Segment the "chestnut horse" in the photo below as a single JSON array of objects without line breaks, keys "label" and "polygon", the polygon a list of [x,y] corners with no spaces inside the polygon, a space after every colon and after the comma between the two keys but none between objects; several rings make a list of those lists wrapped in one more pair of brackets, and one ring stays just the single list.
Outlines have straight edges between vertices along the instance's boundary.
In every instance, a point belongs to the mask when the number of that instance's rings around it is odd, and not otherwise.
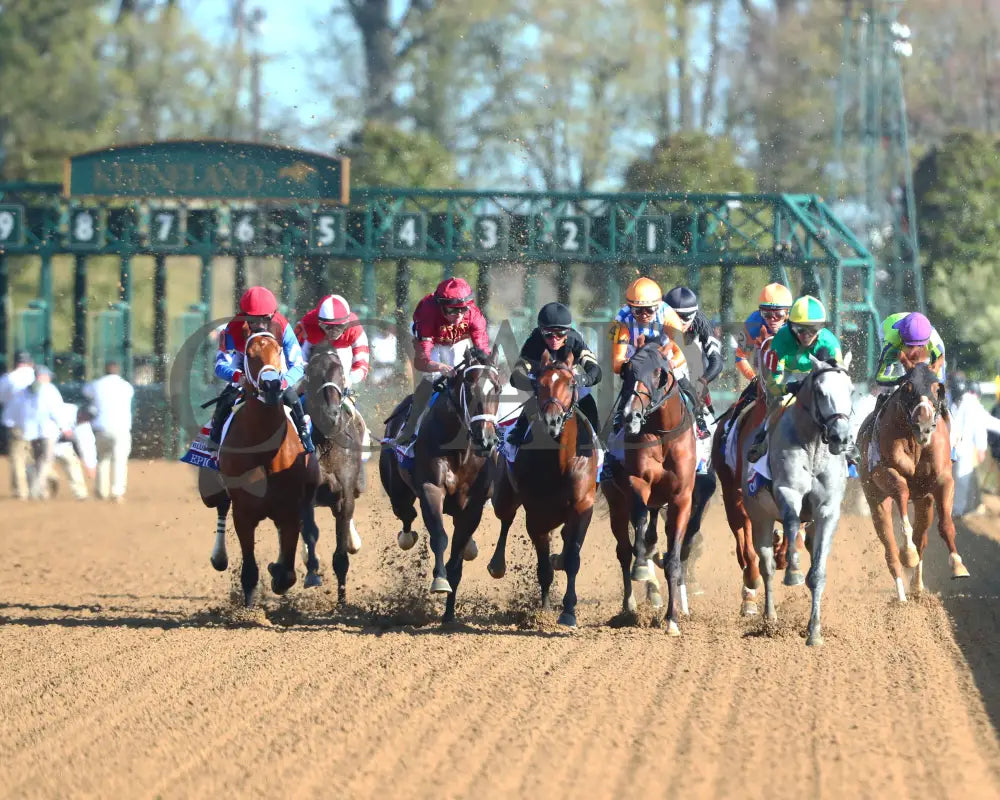
[{"label": "chestnut horse", "polygon": [[[502,577],[506,569],[504,557],[507,536],[519,506],[524,505],[527,529],[537,554],[537,570],[543,610],[550,610],[549,592],[555,565],[565,569],[568,581],[558,624],[576,627],[576,579],[580,564],[580,553],[592,516],[596,490],[597,464],[597,443],[577,406],[578,390],[573,371],[573,356],[570,352],[564,360],[553,361],[547,350],[542,357],[536,381],[536,414],[531,421],[531,440],[520,447],[512,465],[503,457],[499,457],[493,489],[493,507],[501,526],[500,538],[488,568],[492,577]],[[549,532],[562,525],[563,552],[549,559]]]},{"label": "chestnut horse", "polygon": [[[437,395],[419,427],[413,447],[412,464],[403,465],[391,447],[384,448],[380,456],[380,476],[395,515],[405,525],[396,539],[407,550],[416,542],[410,526],[416,517],[414,501],[418,499],[434,557],[432,592],[448,594],[443,622],[454,620],[456,594],[462,575],[463,557],[474,557],[472,550],[466,550],[481,519],[483,508],[490,498],[491,488],[489,463],[499,441],[496,429],[501,380],[496,364],[496,352],[491,356],[471,347],[451,375],[436,380]],[[444,562],[448,539],[444,524],[445,513],[454,519],[454,533],[450,557]],[[393,414],[387,422],[385,437],[390,440],[402,425],[402,416]]]},{"label": "chestnut horse", "polygon": [[[617,554],[622,570],[624,588],[623,609],[631,612],[637,608],[630,581],[648,581],[651,576],[646,535],[651,510],[654,514],[667,505],[665,532],[667,543],[664,566],[668,584],[667,620],[669,636],[679,636],[678,607],[687,614],[686,588],[683,584],[681,550],[691,511],[697,457],[693,415],[684,401],[670,364],[668,349],[651,342],[639,349],[622,369],[622,420],[625,427],[624,464],[614,464],[612,477],[601,484],[608,502],[612,529],[617,541]],[[630,520],[634,531],[634,544],[630,542],[629,527]],[[629,569],[634,554],[636,564]]]},{"label": "chestnut horse", "polygon": [[316,444],[315,458],[319,468],[319,484],[314,495],[306,498],[302,510],[302,537],[306,547],[305,560],[307,568],[305,588],[321,585],[316,548],[319,532],[315,519],[315,506],[330,507],[336,526],[335,549],[332,562],[338,585],[338,603],[346,602],[346,579],[351,555],[360,551],[361,541],[353,519],[356,500],[365,488],[365,478],[362,460],[363,421],[349,398],[345,383],[343,366],[335,348],[328,344],[321,344],[312,350],[305,374],[307,406],[313,425],[313,437]]},{"label": "chestnut horse", "polygon": [[[862,424],[857,441],[862,453],[860,476],[878,536],[885,550],[886,563],[894,579],[899,601],[906,601],[902,565],[913,568],[911,591],[916,594],[923,591],[923,553],[928,541],[928,533],[936,506],[939,533],[946,544],[953,578],[969,577],[955,543],[956,532],[952,517],[954,490],[950,456],[950,428],[944,386],[935,375],[941,364],[913,363],[905,351],[899,358],[907,371],[896,389]],[[899,512],[905,540],[903,564],[893,530],[892,507],[894,502]],[[907,513],[911,499],[915,510],[915,525],[911,525]]]},{"label": "chestnut horse", "polygon": [[[281,345],[271,333],[263,332],[250,335],[246,342],[244,379],[246,387],[242,407],[232,418],[219,451],[219,481],[223,489],[206,480],[199,480],[204,504],[218,509],[222,520],[227,501],[231,501],[234,524],[242,553],[241,583],[246,606],[253,605],[256,593],[259,573],[254,553],[256,527],[262,521],[269,517],[278,528],[280,554],[277,562],[268,565],[275,594],[284,594],[296,581],[294,560],[300,531],[300,508],[304,499],[315,491],[318,475],[316,461],[306,453],[282,402]],[[213,555],[213,563],[227,561],[224,538]]]}]

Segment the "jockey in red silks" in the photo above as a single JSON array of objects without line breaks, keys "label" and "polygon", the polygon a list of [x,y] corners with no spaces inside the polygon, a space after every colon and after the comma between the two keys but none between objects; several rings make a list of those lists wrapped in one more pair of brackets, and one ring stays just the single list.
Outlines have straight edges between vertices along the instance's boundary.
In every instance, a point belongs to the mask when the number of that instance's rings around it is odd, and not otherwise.
[{"label": "jockey in red silks", "polygon": [[474,302],[472,289],[466,281],[460,278],[449,278],[439,283],[434,292],[420,300],[413,314],[414,368],[422,374],[413,394],[405,423],[395,438],[397,447],[405,447],[412,443],[433,391],[433,380],[442,375],[450,375],[455,365],[461,362],[470,346],[489,355],[490,349],[486,319]]},{"label": "jockey in red silks", "polygon": [[240,311],[226,326],[219,336],[219,347],[215,364],[215,376],[229,382],[217,400],[210,437],[217,444],[220,440],[222,427],[243,387],[245,345],[252,334],[269,333],[282,345],[284,370],[282,376],[283,400],[290,409],[293,422],[307,452],[313,452],[314,448],[309,433],[304,411],[294,387],[304,375],[305,362],[298,342],[290,324],[278,311],[277,300],[271,291],[261,286],[253,286],[246,290],[239,301]]},{"label": "jockey in red silks", "polygon": [[339,295],[333,294],[325,297],[316,308],[306,313],[295,326],[295,334],[301,346],[304,359],[308,361],[312,347],[324,341],[334,348],[344,368],[346,388],[360,383],[368,375],[370,364],[370,350],[367,336],[356,314],[352,313],[346,299]]}]

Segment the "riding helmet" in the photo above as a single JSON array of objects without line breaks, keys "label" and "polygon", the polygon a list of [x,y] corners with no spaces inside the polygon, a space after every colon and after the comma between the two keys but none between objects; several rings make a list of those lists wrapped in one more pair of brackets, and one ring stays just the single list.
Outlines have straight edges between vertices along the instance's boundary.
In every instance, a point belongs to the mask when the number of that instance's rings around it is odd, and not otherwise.
[{"label": "riding helmet", "polygon": [[262,286],[253,286],[246,290],[240,300],[239,307],[241,312],[248,316],[272,316],[277,312],[278,308],[277,300],[271,291]]},{"label": "riding helmet", "polygon": [[452,277],[444,280],[437,287],[434,293],[434,297],[439,304],[446,307],[467,307],[473,304],[473,293],[471,287],[464,279]]},{"label": "riding helmet", "polygon": [[544,305],[540,310],[537,317],[537,326],[542,329],[549,328],[570,328],[572,325],[572,316],[569,308],[563,304],[558,302],[551,302]]},{"label": "riding helmet", "polygon": [[764,287],[759,297],[758,305],[760,309],[788,309],[792,304],[792,295],[789,289],[782,284],[778,283],[770,283]]},{"label": "riding helmet", "polygon": [[689,288],[685,286],[676,286],[664,295],[663,300],[669,305],[683,318],[689,317],[698,311],[699,307],[697,295]]},{"label": "riding helmet", "polygon": [[631,284],[626,291],[626,301],[630,306],[639,307],[653,307],[659,305],[662,301],[662,292],[657,283],[650,279],[645,277],[640,277]]},{"label": "riding helmet", "polygon": [[346,299],[339,295],[328,295],[321,303],[318,312],[318,321],[323,324],[336,325],[344,324],[349,321],[350,313],[350,309]]},{"label": "riding helmet", "polygon": [[806,295],[799,298],[792,304],[789,316],[789,322],[800,325],[820,326],[826,323],[826,311],[822,301],[810,295]]},{"label": "riding helmet", "polygon": [[892,326],[899,331],[902,343],[907,346],[925,345],[931,339],[932,327],[927,317],[918,312],[913,312],[904,317]]}]

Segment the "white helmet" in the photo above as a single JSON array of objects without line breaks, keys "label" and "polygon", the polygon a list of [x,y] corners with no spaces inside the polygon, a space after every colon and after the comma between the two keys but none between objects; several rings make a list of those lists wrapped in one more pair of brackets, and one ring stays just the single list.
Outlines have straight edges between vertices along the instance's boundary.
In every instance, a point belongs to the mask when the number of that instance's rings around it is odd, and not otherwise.
[{"label": "white helmet", "polygon": [[319,324],[340,325],[346,324],[349,320],[351,311],[348,303],[342,296],[334,294],[324,298],[319,307],[318,316]]}]

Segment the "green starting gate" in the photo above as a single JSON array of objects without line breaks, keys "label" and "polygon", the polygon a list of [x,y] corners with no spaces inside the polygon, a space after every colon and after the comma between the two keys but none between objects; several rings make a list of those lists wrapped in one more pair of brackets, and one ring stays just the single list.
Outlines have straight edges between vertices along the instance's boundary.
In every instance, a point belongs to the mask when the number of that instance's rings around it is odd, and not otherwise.
[{"label": "green starting gate", "polygon": [[[619,303],[623,284],[641,272],[679,266],[692,288],[701,289],[707,272],[718,275],[718,304],[724,328],[735,330],[736,270],[756,266],[800,292],[820,295],[828,304],[835,332],[856,335],[866,357],[855,361],[871,368],[876,320],[874,259],[816,195],[766,194],[469,192],[361,188],[348,195],[345,161],[290,148],[230,142],[167,142],[86,153],[68,160],[66,184],[0,184],[0,359],[8,353],[8,256],[30,255],[40,258],[38,299],[15,315],[14,344],[31,349],[40,361],[51,362],[52,256],[74,254],[74,372],[84,379],[90,333],[92,373],[109,360],[119,360],[127,377],[133,367],[133,258],[145,254],[154,257],[154,358],[157,381],[165,383],[171,354],[166,351],[165,291],[169,258],[184,255],[201,259],[200,302],[173,322],[175,337],[204,336],[211,312],[213,259],[233,257],[237,293],[246,285],[246,258],[265,257],[281,260],[280,303],[291,314],[297,278],[316,282],[312,294],[320,296],[327,262],[354,262],[360,272],[360,316],[375,318],[382,299],[402,323],[408,315],[413,262],[438,262],[445,276],[462,264],[473,264],[479,304],[489,308],[491,296],[502,287],[493,285],[498,266],[513,271],[523,291],[517,307],[496,309],[518,326],[529,323],[537,303],[537,274],[554,266],[558,300],[568,302],[581,269],[601,300],[593,316],[608,318]],[[119,298],[112,308],[87,316],[87,258],[100,255],[119,259]],[[208,339],[196,349],[194,387],[211,385]],[[378,283],[378,264],[391,264],[393,278]]]}]

